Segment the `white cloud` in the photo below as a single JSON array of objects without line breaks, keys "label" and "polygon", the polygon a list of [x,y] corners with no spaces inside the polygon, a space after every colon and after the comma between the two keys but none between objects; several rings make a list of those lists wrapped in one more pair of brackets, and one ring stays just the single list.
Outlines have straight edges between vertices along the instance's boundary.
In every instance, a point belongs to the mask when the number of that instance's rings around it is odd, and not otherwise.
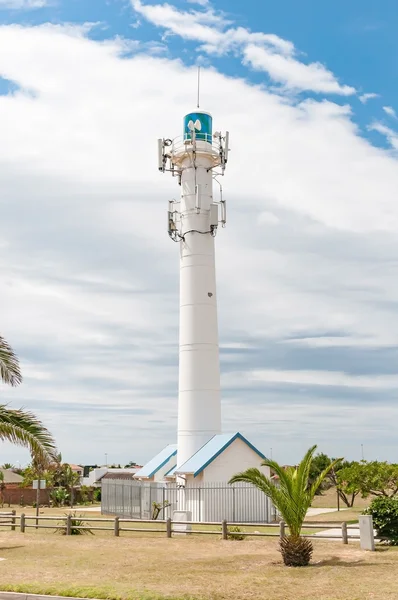
[{"label": "white cloud", "polygon": [[34,9],[41,8],[49,4],[49,0],[0,0],[0,8],[15,9]]},{"label": "white cloud", "polygon": [[375,93],[365,93],[359,96],[359,100],[364,104],[370,99],[374,99],[380,96],[379,94]]},{"label": "white cloud", "polygon": [[242,27],[227,27],[232,24],[211,8],[205,11],[180,11],[176,8],[166,3],[153,5],[144,4],[139,0],[131,0],[134,9],[153,24],[185,39],[193,40],[201,43],[200,50],[208,53],[222,55],[232,51],[241,54],[245,63],[251,66],[255,69],[267,72],[271,79],[293,90],[311,90],[317,92],[350,95],[355,93],[355,88],[345,85],[340,85],[335,76],[320,63],[305,64],[297,59],[293,43],[274,34],[254,33]]},{"label": "white cloud", "polygon": [[386,114],[391,117],[395,119],[397,119],[398,118],[396,112],[392,107],[388,106],[383,106],[383,109]]},{"label": "white cloud", "polygon": [[394,150],[398,150],[398,133],[390,128],[378,122],[374,122],[369,128],[370,129],[378,132],[386,137],[389,143]]},{"label": "white cloud", "polygon": [[265,370],[249,372],[247,376],[249,382],[260,382],[317,386],[349,387],[358,388],[391,389],[398,390],[398,376],[394,375],[376,376],[353,376],[343,372],[325,371],[290,371]]},{"label": "white cloud", "polygon": [[[4,26],[0,28],[0,75],[20,87],[8,96],[0,96],[0,185],[1,195],[0,248],[2,332],[21,355],[26,379],[22,387],[7,391],[7,400],[37,410],[53,429],[69,461],[100,461],[102,452],[114,453],[115,460],[144,460],[155,450],[175,437],[178,341],[178,249],[167,237],[164,218],[168,199],[179,194],[177,181],[157,173],[156,138],[180,135],[181,116],[192,107],[189,90],[196,70],[175,61],[139,53],[127,57],[124,40],[101,42],[86,39],[88,27],[45,26],[36,27]],[[266,428],[275,451],[279,443],[282,460],[288,461],[306,437],[325,430],[325,419],[340,429],[356,421],[353,412],[347,422],[346,407],[354,410],[359,398],[351,396],[342,409],[313,383],[329,370],[338,372],[327,377],[350,393],[377,394],[377,405],[360,412],[361,432],[378,427],[379,452],[396,452],[395,438],[390,442],[391,417],[381,418],[389,408],[393,385],[386,371],[374,375],[355,373],[370,347],[376,353],[398,345],[398,280],[396,269],[398,212],[395,197],[398,181],[396,157],[365,140],[353,122],[350,109],[331,102],[308,100],[292,105],[282,95],[203,68],[203,79],[211,92],[208,101],[217,129],[231,130],[231,155],[223,187],[228,203],[228,225],[217,236],[218,295],[223,363],[225,429],[240,428],[259,444]],[[279,387],[283,378],[294,379],[291,396]],[[282,437],[273,439],[268,424],[271,417]],[[395,367],[395,358],[382,359],[382,369]],[[338,334],[344,336],[341,347],[334,353],[333,342]],[[311,353],[311,338],[327,342]],[[351,435],[346,434],[344,453],[352,451]],[[297,422],[284,423],[304,405]],[[250,377],[260,371],[269,374],[255,382]],[[286,340],[307,337],[304,344]],[[373,354],[366,365],[376,365]]]},{"label": "white cloud", "polygon": [[315,92],[331,93],[345,95],[351,95],[355,93],[355,88],[345,85],[341,86],[338,82],[333,74],[329,71],[320,63],[314,63],[307,65],[300,62],[290,56],[285,56],[274,52],[269,49],[252,44],[248,44],[243,50],[244,62],[250,65],[255,69],[267,72],[271,79],[292,89],[305,90],[311,90]]},{"label": "white cloud", "polygon": [[187,2],[191,4],[196,4],[205,7],[209,5],[210,4],[209,0],[187,0]]}]

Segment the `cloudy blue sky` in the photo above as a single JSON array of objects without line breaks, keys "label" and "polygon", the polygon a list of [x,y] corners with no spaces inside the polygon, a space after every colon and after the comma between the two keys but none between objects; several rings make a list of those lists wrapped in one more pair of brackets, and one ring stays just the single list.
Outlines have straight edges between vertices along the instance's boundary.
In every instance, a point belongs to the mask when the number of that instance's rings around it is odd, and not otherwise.
[{"label": "cloudy blue sky", "polygon": [[[202,64],[202,108],[212,111],[216,129],[230,130],[232,151],[223,187],[228,203],[228,225],[216,238],[224,431],[240,430],[265,452],[284,462],[293,462],[313,442],[329,454],[360,458],[363,443],[366,458],[398,460],[397,430],[398,414],[398,65],[398,7],[395,0],[353,2],[200,0],[48,0],[0,0],[0,287],[1,331],[19,353],[25,378],[20,389],[1,388],[2,401],[35,410],[55,434],[65,460],[84,463],[135,460],[141,462],[176,438],[178,329],[178,248],[167,238],[166,202],[180,193],[176,181],[157,172],[156,138],[180,136],[182,116],[195,105],[196,64]],[[27,462],[26,452],[3,444],[0,461]]]}]

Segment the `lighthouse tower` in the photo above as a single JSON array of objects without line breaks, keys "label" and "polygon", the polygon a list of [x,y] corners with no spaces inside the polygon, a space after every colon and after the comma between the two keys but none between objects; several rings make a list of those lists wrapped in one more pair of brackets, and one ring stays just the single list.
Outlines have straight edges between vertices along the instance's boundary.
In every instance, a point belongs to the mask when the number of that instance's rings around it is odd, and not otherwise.
[{"label": "lighthouse tower", "polygon": [[213,182],[216,176],[223,175],[228,158],[228,132],[224,135],[212,132],[212,116],[202,110],[185,115],[183,123],[183,135],[174,139],[162,139],[158,140],[159,162],[159,171],[169,171],[178,178],[181,189],[180,201],[169,201],[168,220],[168,232],[171,239],[179,245],[180,257],[180,314],[177,467],[184,464],[215,435],[221,434],[221,410],[219,352],[215,263],[215,238],[219,225],[225,225],[226,210],[220,187],[220,195],[215,199],[213,195]]},{"label": "lighthouse tower", "polygon": [[[167,222],[169,235],[179,248],[180,274],[179,389],[178,400],[178,425],[177,444],[171,442],[135,473],[134,478],[139,481],[153,483],[153,494],[159,494],[159,489],[166,489],[170,505],[165,514],[172,514],[175,521],[219,521],[224,519],[240,522],[268,522],[271,518],[270,505],[262,493],[259,503],[253,502],[250,489],[240,490],[237,495],[228,483],[232,476],[251,467],[256,467],[269,477],[269,467],[262,465],[265,456],[239,432],[222,433],[221,412],[219,350],[215,264],[215,238],[219,227],[226,224],[226,206],[218,176],[223,175],[228,161],[229,134],[212,131],[212,118],[209,113],[197,110],[184,116],[182,135],[173,139],[158,139],[159,171],[172,173],[180,185],[180,199],[169,201]],[[145,514],[151,514],[149,505]]]}]

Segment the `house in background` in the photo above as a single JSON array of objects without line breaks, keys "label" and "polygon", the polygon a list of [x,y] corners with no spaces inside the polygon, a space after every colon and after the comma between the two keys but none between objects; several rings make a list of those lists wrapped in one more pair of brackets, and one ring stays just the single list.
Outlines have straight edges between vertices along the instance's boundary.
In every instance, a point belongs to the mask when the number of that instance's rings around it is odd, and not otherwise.
[{"label": "house in background", "polygon": [[10,469],[0,469],[0,471],[3,475],[4,479],[2,480],[6,487],[6,489],[19,487],[20,485],[23,481],[23,477]]},{"label": "house in background", "polygon": [[[36,501],[37,495],[37,490],[32,488],[32,486],[22,488],[21,485],[23,481],[23,477],[9,469],[0,469],[4,477],[3,483],[4,487],[2,494],[2,498],[5,504],[18,504],[22,506],[31,505]],[[49,493],[48,489],[40,490],[40,502],[44,504],[48,504],[49,498]]]},{"label": "house in background", "polygon": [[133,468],[121,468],[99,467],[92,469],[88,474],[88,476],[82,477],[82,485],[93,487],[101,487],[101,482],[103,478],[106,474],[120,474],[128,476],[130,475],[133,476],[141,467],[138,466]]},{"label": "house in background", "polygon": [[69,462],[69,465],[73,472],[80,476],[80,485],[83,485],[83,476],[84,468],[80,465],[70,464]]}]

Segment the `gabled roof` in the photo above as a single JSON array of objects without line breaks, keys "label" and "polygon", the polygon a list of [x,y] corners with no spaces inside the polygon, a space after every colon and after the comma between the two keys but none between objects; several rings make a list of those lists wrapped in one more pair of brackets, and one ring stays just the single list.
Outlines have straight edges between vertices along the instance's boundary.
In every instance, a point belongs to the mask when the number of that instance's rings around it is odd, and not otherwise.
[{"label": "gabled roof", "polygon": [[131,472],[124,471],[121,471],[117,472],[108,472],[100,479],[102,480],[106,479],[107,480],[112,479],[133,480],[134,478],[135,473]]},{"label": "gabled roof", "polygon": [[238,432],[236,433],[215,435],[187,461],[182,465],[175,469],[175,474],[193,474],[195,478],[228,447],[238,438],[251,448],[260,458],[265,459],[265,456],[256,448],[243,436]]},{"label": "gabled roof", "polygon": [[3,474],[4,478],[3,481],[5,484],[12,483],[20,483],[23,481],[23,477],[9,469],[0,469],[0,470]]},{"label": "gabled roof", "polygon": [[164,466],[165,466],[170,459],[177,454],[177,444],[172,444],[167,446],[158,454],[138,471],[135,474],[135,478],[149,478],[154,476],[156,472],[160,470]]}]

